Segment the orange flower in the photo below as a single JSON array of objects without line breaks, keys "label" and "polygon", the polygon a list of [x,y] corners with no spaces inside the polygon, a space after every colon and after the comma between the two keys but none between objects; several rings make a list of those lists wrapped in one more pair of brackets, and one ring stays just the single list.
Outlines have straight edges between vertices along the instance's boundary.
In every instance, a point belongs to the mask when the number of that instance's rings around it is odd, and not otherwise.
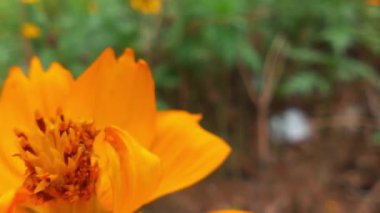
[{"label": "orange flower", "polygon": [[135,62],[133,51],[128,48],[123,55],[116,59],[111,49],[106,49],[102,54],[76,81],[70,73],[57,63],[53,63],[45,73],[37,57],[32,59],[28,76],[18,67],[11,68],[8,78],[5,82],[0,102],[0,170],[2,174],[0,178],[0,212],[12,212],[24,209],[35,212],[115,212],[126,213],[135,211],[145,204],[157,198],[192,185],[209,174],[221,164],[229,153],[230,149],[223,140],[201,128],[198,123],[201,117],[184,111],[168,111],[156,112],[153,80],[148,65],[142,60]]},{"label": "orange flower", "polygon": [[36,25],[33,23],[27,22],[23,24],[21,28],[21,32],[22,36],[28,39],[35,39],[39,37],[40,35],[40,28]]},{"label": "orange flower", "polygon": [[141,12],[145,14],[156,14],[160,13],[162,5],[162,0],[131,0],[131,6],[132,8]]}]

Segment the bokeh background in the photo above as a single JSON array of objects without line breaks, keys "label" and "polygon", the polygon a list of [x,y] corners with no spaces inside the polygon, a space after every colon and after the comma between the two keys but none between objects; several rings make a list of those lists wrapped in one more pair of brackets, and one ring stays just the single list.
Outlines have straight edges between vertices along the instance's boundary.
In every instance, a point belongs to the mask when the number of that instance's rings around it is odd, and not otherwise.
[{"label": "bokeh background", "polygon": [[380,12],[379,1],[351,0],[140,0],[146,3],[153,2],[162,6],[151,11],[132,8],[129,0],[2,0],[0,4],[0,83],[5,80],[10,65],[22,65],[26,70],[30,57],[38,54],[46,68],[52,61],[60,62],[77,76],[107,47],[112,47],[119,54],[127,47],[133,48],[139,58],[143,58],[150,64],[155,80],[159,109],[178,108],[204,114],[202,125],[225,139],[233,147],[233,152],[222,168],[196,186],[166,197],[144,208],[142,212],[203,212],[214,209],[236,208],[260,212],[325,212],[329,213],[350,212],[380,212]]}]

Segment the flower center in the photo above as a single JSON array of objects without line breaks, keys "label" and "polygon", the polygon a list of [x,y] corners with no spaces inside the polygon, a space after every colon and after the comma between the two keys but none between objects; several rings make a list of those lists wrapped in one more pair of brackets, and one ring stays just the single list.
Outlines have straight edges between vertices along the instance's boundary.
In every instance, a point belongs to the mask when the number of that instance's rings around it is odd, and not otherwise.
[{"label": "flower center", "polygon": [[99,131],[95,129],[93,123],[85,122],[74,122],[70,120],[66,120],[62,113],[57,113],[56,118],[47,120],[42,117],[39,113],[36,113],[35,122],[38,130],[30,134],[20,131],[15,131],[17,137],[21,148],[18,156],[23,160],[26,166],[26,177],[23,186],[31,192],[33,197],[42,202],[52,200],[59,199],[71,202],[75,202],[81,200],[89,200],[94,191],[99,169],[97,164],[93,159],[94,155],[93,150],[93,144]]}]

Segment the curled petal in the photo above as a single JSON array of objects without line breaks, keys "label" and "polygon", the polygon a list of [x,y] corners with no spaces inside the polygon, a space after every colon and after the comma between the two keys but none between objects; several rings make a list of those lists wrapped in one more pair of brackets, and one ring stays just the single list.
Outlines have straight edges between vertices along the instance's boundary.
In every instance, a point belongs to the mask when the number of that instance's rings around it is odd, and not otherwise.
[{"label": "curled petal", "polygon": [[135,211],[147,202],[157,187],[161,178],[161,173],[160,160],[137,142],[127,133],[116,127],[107,127],[104,133],[106,139],[96,141],[94,149],[99,158],[99,164],[101,172],[100,180],[97,189],[98,198],[105,208],[114,212],[126,213]]}]

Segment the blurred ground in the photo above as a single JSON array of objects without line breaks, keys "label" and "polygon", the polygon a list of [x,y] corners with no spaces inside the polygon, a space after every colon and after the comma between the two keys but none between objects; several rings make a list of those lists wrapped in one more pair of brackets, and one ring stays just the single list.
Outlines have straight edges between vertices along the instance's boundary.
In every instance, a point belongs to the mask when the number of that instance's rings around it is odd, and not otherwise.
[{"label": "blurred ground", "polygon": [[249,210],[257,212],[280,213],[295,212],[322,212],[333,213],[348,212],[373,213],[380,212],[380,183],[379,179],[380,155],[380,147],[372,144],[363,135],[341,132],[313,142],[294,145],[287,145],[279,150],[278,159],[272,165],[262,168],[258,172],[252,171],[251,176],[243,177],[224,177],[217,176],[211,177],[201,183],[183,191],[163,198],[145,208],[143,212],[177,212],[190,213],[205,212],[209,210],[235,208]]}]

